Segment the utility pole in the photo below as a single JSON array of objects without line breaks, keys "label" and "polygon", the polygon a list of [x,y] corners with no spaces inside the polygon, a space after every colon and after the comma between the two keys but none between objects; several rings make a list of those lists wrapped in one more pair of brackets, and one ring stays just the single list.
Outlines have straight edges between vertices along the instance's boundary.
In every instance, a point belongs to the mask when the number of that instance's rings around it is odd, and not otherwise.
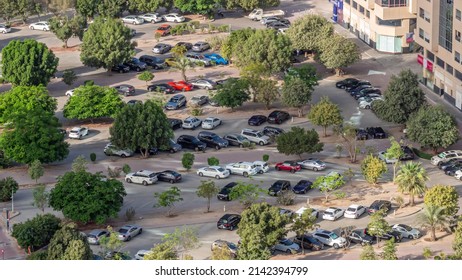
[{"label": "utility pole", "polygon": [[14,190],[12,187],[12,197],[11,195],[12,203],[12,211],[11,211],[13,215],[14,211]]}]

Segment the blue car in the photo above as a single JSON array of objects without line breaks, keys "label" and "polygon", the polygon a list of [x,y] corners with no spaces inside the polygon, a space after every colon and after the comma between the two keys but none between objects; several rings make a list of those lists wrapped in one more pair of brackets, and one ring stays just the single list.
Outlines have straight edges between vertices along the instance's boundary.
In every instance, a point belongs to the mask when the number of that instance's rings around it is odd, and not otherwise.
[{"label": "blue car", "polygon": [[305,194],[310,190],[313,183],[311,181],[307,180],[300,180],[292,189],[294,193],[299,194]]},{"label": "blue car", "polygon": [[210,53],[212,54],[204,54],[204,57],[211,60],[211,61],[215,62],[216,65],[227,65],[229,63],[228,60],[227,60],[218,54],[214,53]]}]

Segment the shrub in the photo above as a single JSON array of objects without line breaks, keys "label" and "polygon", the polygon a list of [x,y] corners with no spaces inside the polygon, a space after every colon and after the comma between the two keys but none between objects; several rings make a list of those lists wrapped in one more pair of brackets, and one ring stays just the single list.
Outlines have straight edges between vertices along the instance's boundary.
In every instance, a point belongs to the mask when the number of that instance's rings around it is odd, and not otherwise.
[{"label": "shrub", "polygon": [[125,213],[126,219],[126,221],[132,221],[136,214],[135,208],[131,207],[127,209]]},{"label": "shrub", "polygon": [[190,111],[192,112],[190,112],[192,116],[201,116],[203,112],[203,109],[199,107],[192,107]]},{"label": "shrub", "polygon": [[126,174],[130,173],[131,172],[131,168],[128,164],[124,164],[122,168],[122,171]]},{"label": "shrub", "polygon": [[93,162],[97,161],[96,160],[96,154],[95,153],[91,153],[90,156],[90,160]]},{"label": "shrub", "polygon": [[216,166],[220,164],[218,163],[220,163],[218,158],[214,157],[209,157],[207,160],[209,166]]},{"label": "shrub", "polygon": [[198,29],[200,26],[200,22],[198,21],[191,21],[190,23],[194,28]]},{"label": "shrub", "polygon": [[218,31],[221,32],[229,32],[229,25],[222,25],[218,27]]},{"label": "shrub", "polygon": [[262,158],[264,162],[268,162],[268,161],[270,157],[268,154],[264,154],[262,157]]},{"label": "shrub", "polygon": [[278,203],[285,206],[293,205],[294,203],[295,195],[292,191],[288,190],[281,192],[277,197],[277,203]]},{"label": "shrub", "polygon": [[120,177],[122,170],[120,167],[116,167],[112,168],[108,167],[108,176],[111,178],[116,178]]},{"label": "shrub", "polygon": [[92,80],[87,80],[85,81],[84,82],[84,86],[93,86],[94,85],[94,81]]},{"label": "shrub", "polygon": [[194,154],[190,153],[186,152],[188,153],[184,153],[182,157],[182,165],[188,172],[191,169],[194,163],[195,158]]},{"label": "shrub", "polygon": [[251,142],[244,142],[243,145],[244,148],[253,149],[255,148],[255,143]]},{"label": "shrub", "polygon": [[44,251],[40,251],[34,252],[27,256],[26,259],[27,260],[47,260],[48,254],[48,253],[45,249]]},{"label": "shrub", "polygon": [[346,193],[344,192],[338,191],[333,194],[336,199],[342,199],[346,197]]},{"label": "shrub", "polygon": [[428,160],[431,160],[432,157],[433,156],[420,150],[415,148],[412,148],[413,152],[420,158]]},{"label": "shrub", "polygon": [[11,177],[6,177],[8,178],[1,179],[0,182],[0,201],[7,202],[5,201],[10,201],[11,199],[12,194],[15,193],[18,189],[18,183]]}]

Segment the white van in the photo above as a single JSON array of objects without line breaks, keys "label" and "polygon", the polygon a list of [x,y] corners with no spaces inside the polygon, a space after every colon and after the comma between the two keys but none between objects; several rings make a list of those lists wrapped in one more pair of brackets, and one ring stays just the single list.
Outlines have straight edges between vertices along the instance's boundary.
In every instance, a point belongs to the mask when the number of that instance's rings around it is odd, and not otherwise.
[{"label": "white van", "polygon": [[225,169],[229,170],[231,174],[237,174],[242,175],[245,177],[256,175],[258,173],[258,169],[257,168],[253,163],[249,162],[239,162],[235,163],[231,163],[227,165],[226,165]]}]

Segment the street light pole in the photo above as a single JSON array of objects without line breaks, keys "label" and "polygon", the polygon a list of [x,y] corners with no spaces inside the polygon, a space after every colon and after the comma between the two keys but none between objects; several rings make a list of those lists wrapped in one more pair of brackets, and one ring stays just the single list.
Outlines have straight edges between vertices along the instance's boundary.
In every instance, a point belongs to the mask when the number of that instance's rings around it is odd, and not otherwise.
[{"label": "street light pole", "polygon": [[11,211],[13,215],[14,211],[14,190],[12,187],[12,197],[11,195],[12,203],[12,211]]}]

